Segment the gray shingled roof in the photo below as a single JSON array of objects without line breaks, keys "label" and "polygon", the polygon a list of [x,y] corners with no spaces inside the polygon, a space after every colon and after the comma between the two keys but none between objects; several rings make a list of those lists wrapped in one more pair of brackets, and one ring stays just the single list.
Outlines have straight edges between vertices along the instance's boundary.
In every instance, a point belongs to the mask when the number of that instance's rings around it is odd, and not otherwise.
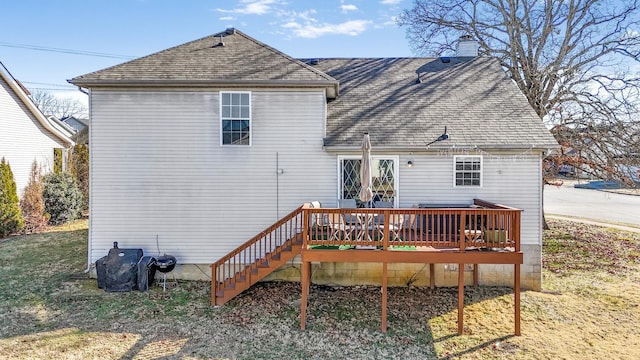
[{"label": "gray shingled roof", "polygon": [[[218,84],[272,85],[276,83],[291,86],[319,85],[337,89],[337,81],[326,74],[303,63],[234,29],[223,32],[171,48],[112,67],[73,78],[70,82],[77,85],[87,87],[132,84],[154,84],[158,86],[177,84],[185,85],[189,83],[193,85],[202,84],[207,85]],[[224,46],[219,45],[222,39]]]},{"label": "gray shingled roof", "polygon": [[[326,148],[342,148],[357,147],[361,145],[363,132],[369,131],[373,149],[385,148],[394,149],[413,148],[424,149],[426,144],[442,134],[446,125],[450,140],[435,143],[431,148],[471,147],[488,148],[556,148],[558,144],[516,86],[507,76],[496,59],[479,57],[475,58],[453,58],[447,63],[431,58],[333,59],[318,59],[315,67],[340,81],[340,96],[328,103]],[[419,73],[421,82],[417,83]]]}]

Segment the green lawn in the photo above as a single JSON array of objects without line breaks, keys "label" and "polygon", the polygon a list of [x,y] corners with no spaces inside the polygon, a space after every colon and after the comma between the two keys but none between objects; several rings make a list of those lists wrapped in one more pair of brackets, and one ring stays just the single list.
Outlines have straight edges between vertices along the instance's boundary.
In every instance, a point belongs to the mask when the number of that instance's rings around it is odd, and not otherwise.
[{"label": "green lawn", "polygon": [[260,283],[222,307],[210,307],[209,282],[169,281],[167,292],[157,285],[147,292],[108,293],[97,288],[96,280],[86,277],[87,222],[82,221],[41,234],[3,239],[0,246],[0,358],[17,359],[158,359],[291,359],[381,359],[385,358],[412,359],[518,359],[565,358],[569,359],[616,358],[640,358],[640,264],[640,235],[551,220],[554,230],[544,233],[544,292],[525,291],[522,295],[522,337],[513,336],[513,297],[511,289],[498,287],[467,288],[465,294],[465,335],[457,337],[457,289],[389,288],[389,331],[380,333],[380,288],[372,286],[350,287],[313,286],[310,297],[306,331],[299,330],[300,288],[298,283]]}]

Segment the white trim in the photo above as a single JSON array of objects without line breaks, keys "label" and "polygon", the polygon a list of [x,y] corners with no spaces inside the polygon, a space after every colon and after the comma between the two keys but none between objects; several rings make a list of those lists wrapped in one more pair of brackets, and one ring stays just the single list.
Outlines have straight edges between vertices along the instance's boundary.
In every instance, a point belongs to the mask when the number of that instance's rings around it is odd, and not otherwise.
[{"label": "white trim", "polygon": [[[219,144],[224,147],[231,146],[252,146],[253,135],[252,132],[253,128],[252,107],[253,107],[252,92],[250,91],[230,91],[226,90],[224,91],[219,91],[219,114],[218,125],[220,130],[219,134],[220,138]],[[239,144],[223,144],[223,130],[222,126],[223,114],[222,110],[223,102],[223,94],[248,94],[249,96],[249,145]],[[233,120],[242,120],[240,119],[230,118]]]},{"label": "white trim", "polygon": [[[483,156],[481,155],[454,155],[453,160],[453,187],[466,188],[483,188],[483,175],[484,171]],[[456,167],[457,159],[459,158],[475,158],[479,159],[480,164],[479,179],[479,185],[456,185],[456,178],[457,172]]]},{"label": "white trim", "polygon": [[[399,205],[399,181],[400,183],[399,174],[399,155],[372,155],[372,160],[393,160],[394,184],[394,206],[396,209]],[[337,176],[336,179],[337,183],[336,190],[336,205],[337,203],[337,199],[341,199],[342,187],[342,181],[341,164],[343,160],[352,160],[354,159],[359,160],[363,159],[361,155],[338,155],[336,165],[336,172]]]}]

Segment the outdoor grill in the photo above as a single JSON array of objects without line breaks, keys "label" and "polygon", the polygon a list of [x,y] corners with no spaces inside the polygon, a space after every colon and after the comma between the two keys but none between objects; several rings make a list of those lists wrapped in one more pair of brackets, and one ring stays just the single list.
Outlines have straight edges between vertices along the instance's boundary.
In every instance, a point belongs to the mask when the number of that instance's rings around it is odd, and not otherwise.
[{"label": "outdoor grill", "polygon": [[174,269],[177,262],[175,256],[165,254],[156,258],[154,266],[158,272],[163,273],[163,291],[166,291],[166,274],[170,272]]}]

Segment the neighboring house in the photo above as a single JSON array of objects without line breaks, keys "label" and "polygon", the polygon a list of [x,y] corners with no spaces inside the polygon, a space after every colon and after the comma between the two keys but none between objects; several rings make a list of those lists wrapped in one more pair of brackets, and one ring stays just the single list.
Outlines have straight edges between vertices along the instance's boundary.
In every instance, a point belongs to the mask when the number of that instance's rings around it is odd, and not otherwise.
[{"label": "neighboring house", "polygon": [[74,132],[75,133],[79,132],[88,127],[88,123],[86,119],[80,119],[73,116],[67,116],[62,118],[59,120],[72,128]]},{"label": "neighboring house", "polygon": [[[187,278],[206,278],[211,264],[305,202],[319,200],[324,207],[337,207],[339,198],[356,198],[359,187],[360,148],[363,132],[369,132],[372,142],[374,190],[379,198],[404,209],[420,203],[472,204],[474,197],[522,209],[523,286],[540,289],[541,276],[542,153],[559,146],[496,59],[481,57],[341,59],[296,60],[233,29],[70,80],[73,84],[90,90],[91,200],[88,263],[106,255],[115,240],[124,248],[141,248],[149,255],[166,253],[176,256],[180,265],[173,274]],[[450,139],[426,146],[441,135],[446,128]],[[513,284],[507,276],[491,283]]]},{"label": "neighboring house", "polygon": [[64,125],[43,115],[29,97],[27,91],[9,72],[2,64],[0,71],[0,157],[5,157],[11,167],[19,194],[21,194],[29,179],[33,162],[35,159],[45,172],[53,169],[54,155],[54,148],[67,149],[75,144],[70,138],[71,133]]}]

